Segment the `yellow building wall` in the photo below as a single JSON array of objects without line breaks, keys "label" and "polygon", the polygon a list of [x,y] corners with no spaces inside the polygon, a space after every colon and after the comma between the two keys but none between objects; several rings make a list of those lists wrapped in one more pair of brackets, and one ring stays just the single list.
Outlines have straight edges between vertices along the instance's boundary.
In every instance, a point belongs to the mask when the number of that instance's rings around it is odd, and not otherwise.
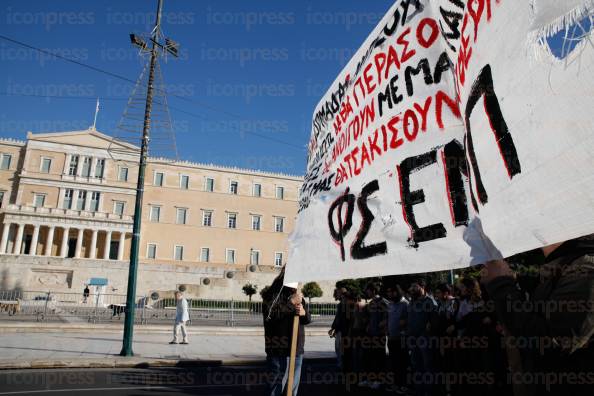
[{"label": "yellow building wall", "polygon": [[11,155],[11,162],[8,170],[4,170],[0,169],[0,191],[4,192],[2,203],[2,208],[9,204],[11,200],[11,196],[15,181],[15,175],[17,174],[17,170],[19,166],[22,146],[15,143],[5,142],[0,140],[0,154],[7,154]]}]

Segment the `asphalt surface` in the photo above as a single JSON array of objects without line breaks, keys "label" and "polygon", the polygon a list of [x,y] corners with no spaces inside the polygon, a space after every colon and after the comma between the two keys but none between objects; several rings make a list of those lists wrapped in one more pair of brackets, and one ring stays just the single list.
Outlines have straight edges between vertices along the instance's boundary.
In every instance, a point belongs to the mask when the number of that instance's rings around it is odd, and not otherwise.
[{"label": "asphalt surface", "polygon": [[[41,323],[61,323],[84,324],[88,323],[105,324],[123,324],[125,315],[117,316],[98,317],[93,320],[77,316],[65,316],[55,315],[43,317],[33,315],[21,314],[10,316],[0,312],[0,324],[4,323],[27,322],[32,323],[36,322]],[[198,326],[229,326],[231,321],[227,319],[210,318],[192,317],[190,324]],[[241,327],[248,326],[262,326],[263,317],[255,315],[250,317],[243,317],[239,316],[232,321],[233,325]],[[137,316],[135,325],[141,326],[145,324],[150,325],[168,325],[173,322],[173,317],[164,317],[148,318],[143,324]],[[311,326],[324,326],[329,327],[333,321],[333,317],[325,316],[324,317],[314,316],[312,321]]]},{"label": "asphalt surface", "polygon": [[[263,366],[226,366],[135,369],[57,369],[0,371],[0,395],[133,395],[262,395],[267,394],[267,369]],[[324,395],[385,395],[384,391],[373,391],[368,388],[359,389],[354,386],[345,387],[344,378],[330,362],[304,361],[299,394],[311,396]]]}]

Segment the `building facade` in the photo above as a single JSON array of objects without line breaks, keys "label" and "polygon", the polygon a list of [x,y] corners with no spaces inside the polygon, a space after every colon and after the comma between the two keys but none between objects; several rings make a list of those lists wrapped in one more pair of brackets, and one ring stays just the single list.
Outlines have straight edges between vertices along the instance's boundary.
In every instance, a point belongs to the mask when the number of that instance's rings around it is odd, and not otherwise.
[{"label": "building facade", "polygon": [[[106,277],[113,290],[125,291],[132,229],[138,167],[138,148],[92,129],[72,132],[28,134],[26,141],[0,140],[0,267],[5,285],[27,289],[79,290],[91,277]],[[302,182],[301,177],[157,158],[151,158],[148,163],[144,188],[138,289],[140,293],[174,289],[182,283],[197,296],[219,298],[238,296],[242,290],[227,290],[245,282],[267,285],[287,258],[288,236],[293,228],[297,210],[298,191]]]}]

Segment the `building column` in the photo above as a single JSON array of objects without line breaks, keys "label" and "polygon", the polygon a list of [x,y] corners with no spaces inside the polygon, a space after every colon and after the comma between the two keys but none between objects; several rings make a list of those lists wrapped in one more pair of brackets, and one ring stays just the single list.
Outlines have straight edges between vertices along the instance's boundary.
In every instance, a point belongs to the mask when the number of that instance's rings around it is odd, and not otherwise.
[{"label": "building column", "polygon": [[112,231],[106,231],[106,235],[105,240],[103,255],[103,259],[109,259],[109,255],[111,242]]},{"label": "building column", "polygon": [[71,208],[73,210],[77,210],[78,200],[79,189],[73,189],[73,195],[72,199]]},{"label": "building column", "polygon": [[98,160],[96,157],[92,157],[91,168],[91,170],[90,177],[93,178],[95,177],[96,168]]},{"label": "building column", "polygon": [[68,175],[68,170],[69,170],[71,154],[66,154],[65,159],[65,163],[63,173],[64,175]]},{"label": "building column", "polygon": [[63,227],[63,233],[60,251],[60,256],[62,257],[66,257],[67,255],[68,245],[68,241],[70,228],[68,227]]},{"label": "building column", "polygon": [[14,245],[13,254],[20,254],[21,252],[22,243],[24,230],[24,224],[18,224],[18,227]]},{"label": "building column", "polygon": [[86,193],[85,201],[83,209],[85,211],[89,211],[90,209],[90,204],[92,196],[92,192],[91,190],[87,190]]},{"label": "building column", "polygon": [[39,225],[34,225],[34,228],[32,237],[30,250],[29,254],[32,255],[36,255],[37,253],[37,247],[39,235],[40,227]]},{"label": "building column", "polygon": [[51,256],[52,252],[54,233],[55,228],[52,224],[52,226],[49,226],[47,237],[47,239],[45,249],[45,256]]},{"label": "building column", "polygon": [[126,234],[123,230],[120,234],[118,249],[118,257],[117,259],[121,261],[124,259],[124,247]]},{"label": "building column", "polygon": [[89,258],[91,259],[95,259],[96,257],[96,248],[98,231],[95,229],[93,229],[92,232],[91,242],[90,249]]},{"label": "building column", "polygon": [[82,245],[83,241],[84,234],[84,230],[83,228],[79,228],[78,230],[77,237],[75,253],[75,258],[81,258]]},{"label": "building column", "polygon": [[2,234],[2,238],[0,242],[0,254],[5,254],[7,249],[8,238],[10,230],[11,223],[4,223],[3,226]]},{"label": "building column", "polygon": [[107,212],[103,210],[104,193],[100,193],[99,197],[98,208],[97,212]]},{"label": "building column", "polygon": [[66,189],[62,188],[59,189],[58,202],[58,206],[56,206],[60,209],[62,209],[64,208],[64,204],[65,194]]}]

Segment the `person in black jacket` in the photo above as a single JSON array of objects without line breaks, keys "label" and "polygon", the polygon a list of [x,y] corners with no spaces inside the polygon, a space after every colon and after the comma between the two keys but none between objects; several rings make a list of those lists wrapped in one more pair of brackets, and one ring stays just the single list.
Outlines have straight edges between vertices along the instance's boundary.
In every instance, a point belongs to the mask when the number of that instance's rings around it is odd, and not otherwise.
[{"label": "person in black jacket", "polygon": [[337,287],[334,291],[334,298],[338,303],[336,309],[335,317],[328,333],[331,338],[335,338],[335,351],[337,358],[337,366],[339,370],[342,369],[343,363],[343,353],[342,336],[346,331],[347,327],[346,308],[346,302],[345,304],[347,290],[343,287],[339,288]]},{"label": "person in black jacket", "polygon": [[297,348],[295,364],[294,379],[292,394],[297,396],[300,379],[305,340],[305,332],[304,325],[311,323],[311,317],[302,294],[299,290],[283,286],[284,276],[284,268],[263,296],[263,309],[265,336],[265,348],[268,364],[271,371],[270,386],[270,396],[278,396],[282,395],[288,379],[288,370],[292,338],[293,320],[295,316],[299,315],[299,325],[297,337]]},{"label": "person in black jacket", "polygon": [[512,383],[517,390],[522,386],[525,395],[591,395],[594,382],[594,284],[594,236],[590,236],[542,247],[546,260],[540,269],[541,281],[528,300],[517,286],[514,274],[507,263],[502,260],[493,261],[486,264],[481,276],[489,294],[494,302],[498,316],[510,338],[509,343],[520,352],[520,369],[510,373]]}]

